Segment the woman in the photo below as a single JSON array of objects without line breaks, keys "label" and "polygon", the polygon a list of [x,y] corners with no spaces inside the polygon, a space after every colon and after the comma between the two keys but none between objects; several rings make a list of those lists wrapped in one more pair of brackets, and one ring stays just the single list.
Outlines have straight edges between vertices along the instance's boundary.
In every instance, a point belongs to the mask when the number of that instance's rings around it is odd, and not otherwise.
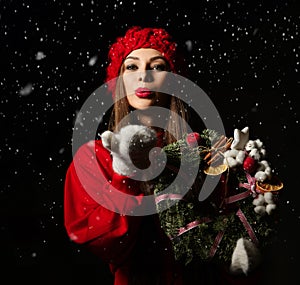
[{"label": "woman", "polygon": [[[104,147],[101,140],[95,140],[92,144],[88,143],[79,148],[67,172],[65,183],[65,226],[68,234],[73,241],[87,246],[103,260],[108,263],[114,276],[114,285],[151,284],[175,285],[190,284],[197,282],[213,282],[220,285],[217,274],[204,273],[206,265],[193,265],[188,270],[175,261],[170,241],[161,228],[156,214],[144,216],[121,215],[122,210],[118,209],[114,211],[95,200],[89,195],[90,189],[95,189],[106,205],[123,204],[108,195],[111,186],[123,193],[133,195],[136,199],[125,205],[125,209],[139,207],[142,199],[146,194],[151,194],[151,183],[134,180],[131,175],[123,175],[114,171],[110,152]],[[148,126],[157,132],[157,144],[161,146],[174,142],[174,137],[179,137],[186,133],[186,123],[189,118],[186,105],[178,98],[160,91],[165,83],[169,72],[178,73],[178,62],[176,44],[164,29],[132,27],[111,46],[109,53],[109,62],[106,81],[113,94],[114,102],[113,110],[109,122],[109,130],[117,132],[122,128],[123,123],[140,124]],[[180,116],[170,116],[164,128],[157,127],[151,107],[161,107],[174,112]],[[147,159],[148,151],[141,151],[131,156],[137,166],[142,169],[148,166],[143,164]],[[81,177],[85,177],[83,184]]]}]

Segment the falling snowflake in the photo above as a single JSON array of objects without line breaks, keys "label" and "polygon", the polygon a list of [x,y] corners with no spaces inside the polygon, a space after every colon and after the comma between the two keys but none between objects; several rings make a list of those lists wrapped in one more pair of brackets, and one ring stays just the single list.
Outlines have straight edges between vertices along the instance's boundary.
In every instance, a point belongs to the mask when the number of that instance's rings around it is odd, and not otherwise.
[{"label": "falling snowflake", "polygon": [[90,58],[89,62],[89,66],[93,66],[96,62],[98,57],[96,56],[94,56]]},{"label": "falling snowflake", "polygon": [[187,50],[190,52],[192,49],[192,41],[191,40],[187,40],[185,43],[187,47]]},{"label": "falling snowflake", "polygon": [[33,86],[32,83],[29,83],[19,91],[19,94],[22,96],[26,96],[30,94],[33,90]]},{"label": "falling snowflake", "polygon": [[74,117],[76,117],[75,121],[75,125],[79,125],[82,126],[84,125],[83,120],[84,120],[82,112],[76,111],[76,116]]},{"label": "falling snowflake", "polygon": [[35,58],[37,60],[41,60],[47,56],[41,51],[38,51]]}]

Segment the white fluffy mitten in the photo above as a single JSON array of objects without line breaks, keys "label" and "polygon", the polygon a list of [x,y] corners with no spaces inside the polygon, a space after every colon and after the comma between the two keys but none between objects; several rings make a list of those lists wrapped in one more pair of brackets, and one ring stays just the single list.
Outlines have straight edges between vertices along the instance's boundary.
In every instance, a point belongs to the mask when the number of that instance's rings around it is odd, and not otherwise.
[{"label": "white fluffy mitten", "polygon": [[261,261],[261,254],[259,250],[255,244],[251,241],[247,239],[243,238],[239,238],[237,242],[235,248],[233,252],[230,268],[231,273],[234,274],[238,275],[239,274],[243,274],[247,275],[259,265]]},{"label": "white fluffy mitten", "polygon": [[140,125],[128,125],[122,128],[116,133],[110,131],[106,131],[101,134],[102,143],[104,147],[110,151],[113,159],[112,164],[113,170],[117,173],[123,175],[129,176],[135,174],[137,169],[143,169],[147,168],[150,164],[149,157],[149,151],[156,146],[157,137],[156,136],[156,132],[152,129],[148,127]]}]

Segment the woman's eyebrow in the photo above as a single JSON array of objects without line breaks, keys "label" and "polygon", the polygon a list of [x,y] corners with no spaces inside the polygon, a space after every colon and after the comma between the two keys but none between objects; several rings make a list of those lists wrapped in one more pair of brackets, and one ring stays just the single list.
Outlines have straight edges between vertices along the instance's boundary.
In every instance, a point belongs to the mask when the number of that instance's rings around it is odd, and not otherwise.
[{"label": "woman's eyebrow", "polygon": [[137,57],[129,56],[127,57],[126,57],[124,61],[129,59],[138,60],[140,59]]},{"label": "woman's eyebrow", "polygon": [[[150,59],[151,62],[157,60],[157,59],[161,59],[165,61],[166,61],[165,57],[161,56],[155,56],[151,58]],[[140,60],[140,59],[139,57],[129,56],[123,61],[130,59],[136,60]]]},{"label": "woman's eyebrow", "polygon": [[156,57],[152,57],[150,60],[150,61],[154,61],[158,59],[163,59],[161,60],[167,61],[165,57],[161,56],[154,56]]}]

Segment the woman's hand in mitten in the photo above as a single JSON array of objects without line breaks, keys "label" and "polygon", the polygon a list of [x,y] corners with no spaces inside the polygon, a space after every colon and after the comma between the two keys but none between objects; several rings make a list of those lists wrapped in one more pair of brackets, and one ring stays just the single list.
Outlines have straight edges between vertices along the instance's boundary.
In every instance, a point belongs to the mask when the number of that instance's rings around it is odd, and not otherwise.
[{"label": "woman's hand in mitten", "polygon": [[157,140],[156,133],[154,130],[148,127],[139,125],[128,125],[120,129],[119,133],[114,133],[110,131],[106,131],[101,135],[103,146],[109,150],[110,150],[113,159],[113,163],[112,165],[115,172],[122,175],[131,176],[135,174],[140,170],[145,170],[151,165],[151,161],[149,159],[149,153],[156,145]]},{"label": "woman's hand in mitten", "polygon": [[261,254],[259,250],[255,244],[251,241],[245,238],[240,238],[237,242],[233,253],[232,258],[230,269],[231,273],[237,275],[242,274],[247,275],[255,269],[261,262]]}]

